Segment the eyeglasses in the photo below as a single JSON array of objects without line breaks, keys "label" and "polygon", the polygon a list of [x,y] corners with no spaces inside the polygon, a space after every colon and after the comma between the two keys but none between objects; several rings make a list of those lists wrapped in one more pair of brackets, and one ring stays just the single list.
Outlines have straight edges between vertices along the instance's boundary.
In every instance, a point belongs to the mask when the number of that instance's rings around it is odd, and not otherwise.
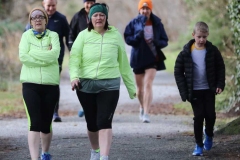
[{"label": "eyeglasses", "polygon": [[45,19],[45,16],[37,16],[39,17],[35,16],[37,17],[31,17],[31,20],[34,21],[41,20]]}]

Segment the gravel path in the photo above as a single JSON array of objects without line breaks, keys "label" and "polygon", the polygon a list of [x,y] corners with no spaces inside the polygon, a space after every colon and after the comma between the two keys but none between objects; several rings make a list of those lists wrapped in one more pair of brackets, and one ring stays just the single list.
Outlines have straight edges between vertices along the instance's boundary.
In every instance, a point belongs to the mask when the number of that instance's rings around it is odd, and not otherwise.
[{"label": "gravel path", "polygon": [[[151,119],[151,123],[145,124],[140,122],[136,114],[116,114],[114,118],[113,127],[114,135],[110,155],[110,160],[171,160],[175,159],[184,160],[200,159],[215,160],[231,160],[240,159],[240,154],[239,137],[217,137],[212,150],[208,152],[204,152],[204,157],[194,157],[191,155],[194,145],[194,139],[192,135],[192,118],[187,116],[160,115],[152,116]],[[53,160],[89,160],[90,153],[89,151],[90,147],[86,133],[86,125],[83,118],[80,118],[76,116],[64,117],[64,122],[60,123],[53,123],[54,136],[51,145],[51,153],[53,157]],[[0,160],[26,160],[30,159],[27,143],[26,133],[27,133],[27,119],[5,119],[0,121],[1,130],[0,135]]]},{"label": "gravel path", "polygon": [[[185,136],[191,129],[190,121],[191,123],[191,118],[186,116],[179,116],[163,115],[151,116],[151,124],[144,124],[139,121],[137,114],[116,114],[114,118],[113,127],[114,135],[110,158],[114,160],[121,160],[126,159],[130,160],[134,159],[145,160],[149,159],[154,160],[161,159],[162,156],[165,159],[173,159],[179,157],[186,157],[184,158],[192,157],[185,152],[186,148],[190,154],[193,143],[193,136]],[[89,148],[90,148],[86,133],[86,125],[84,119],[76,116],[63,117],[65,122],[59,123],[53,123],[53,128],[54,134],[51,148],[51,152],[54,160],[85,160],[89,159]],[[0,121],[1,131],[0,138],[3,149],[0,153],[0,160],[12,160],[16,159],[21,160],[30,159],[27,146],[27,140],[26,136],[27,130],[27,119],[5,119]],[[175,154],[173,150],[178,153]]]},{"label": "gravel path", "polygon": [[[240,159],[240,140],[233,137],[228,139],[220,137],[216,138],[213,149],[209,152],[205,152],[203,157],[196,157],[190,156],[194,147],[194,138],[192,132],[192,116],[174,115],[167,112],[163,112],[162,109],[169,110],[173,104],[180,102],[180,98],[172,74],[165,72],[158,72],[154,82],[153,90],[154,94],[151,119],[151,123],[147,124],[140,122],[138,118],[138,103],[137,99],[133,100],[129,99],[125,86],[121,84],[119,103],[113,121],[113,130],[114,134],[113,141],[110,153],[110,160],[150,160],[195,159]],[[69,78],[67,73],[63,70],[61,85],[60,112],[63,122],[59,123],[53,123],[53,138],[50,151],[54,160],[88,160],[90,155],[90,147],[86,132],[86,126],[85,119],[77,117],[77,111],[81,108],[74,91],[71,92]],[[27,142],[27,119],[0,119],[0,160],[26,160],[30,159]]]}]

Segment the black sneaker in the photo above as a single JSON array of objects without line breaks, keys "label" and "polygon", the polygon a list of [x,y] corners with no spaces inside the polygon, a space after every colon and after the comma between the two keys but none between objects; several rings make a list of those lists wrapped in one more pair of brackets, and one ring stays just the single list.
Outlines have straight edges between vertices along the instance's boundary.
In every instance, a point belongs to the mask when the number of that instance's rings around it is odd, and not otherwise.
[{"label": "black sneaker", "polygon": [[62,122],[61,118],[60,117],[57,113],[54,113],[53,117],[53,121],[56,122]]}]

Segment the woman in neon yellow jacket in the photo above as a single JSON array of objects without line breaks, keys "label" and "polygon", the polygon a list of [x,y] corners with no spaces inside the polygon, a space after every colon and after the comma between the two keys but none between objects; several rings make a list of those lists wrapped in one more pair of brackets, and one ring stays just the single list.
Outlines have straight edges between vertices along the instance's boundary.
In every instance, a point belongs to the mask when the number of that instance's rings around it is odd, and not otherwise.
[{"label": "woman in neon yellow jacket", "polygon": [[59,41],[58,34],[45,28],[48,21],[48,17],[46,13],[43,9],[39,8],[35,8],[30,12],[29,19],[30,23],[33,28],[23,33],[19,46],[19,58],[22,63],[22,67],[21,71],[20,80],[22,83],[22,93],[29,125],[28,139],[28,143],[31,157],[32,160],[37,160],[39,156],[39,152],[40,138],[41,136],[41,144],[42,152],[41,159],[47,160],[51,160],[51,155],[48,153],[51,141],[52,135],[52,130],[51,125],[54,109],[58,102],[59,94],[59,72],[58,59],[60,51],[60,46]]},{"label": "woman in neon yellow jacket", "polygon": [[80,32],[71,49],[70,60],[69,64],[71,84],[73,91],[76,87],[76,92],[79,100],[84,110],[88,131],[88,136],[92,147],[91,154],[91,158],[92,160],[101,158],[105,160],[108,159],[109,152],[112,140],[112,120],[117,104],[119,96],[120,80],[120,75],[123,79],[123,81],[126,86],[131,99],[135,98],[136,89],[135,87],[133,75],[126,55],[125,46],[122,36],[115,27],[108,25],[108,12],[106,4],[95,3],[90,9],[89,15],[90,21],[88,28]]}]

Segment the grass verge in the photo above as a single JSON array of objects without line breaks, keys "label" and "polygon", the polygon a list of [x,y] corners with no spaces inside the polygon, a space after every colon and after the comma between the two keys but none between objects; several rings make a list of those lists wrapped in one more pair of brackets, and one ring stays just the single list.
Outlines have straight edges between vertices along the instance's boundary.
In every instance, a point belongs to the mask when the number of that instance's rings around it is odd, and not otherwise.
[{"label": "grass verge", "polygon": [[21,95],[22,88],[20,83],[10,83],[9,81],[10,86],[8,90],[6,91],[0,91],[0,116],[3,117],[16,117],[18,118],[25,117],[25,111],[22,98],[22,93]]},{"label": "grass verge", "polygon": [[163,49],[163,52],[166,57],[166,60],[164,61],[166,66],[166,71],[172,73],[174,72],[174,67],[177,55],[178,55],[181,50],[179,50],[181,49],[177,47],[177,43],[169,43],[169,46]]}]

